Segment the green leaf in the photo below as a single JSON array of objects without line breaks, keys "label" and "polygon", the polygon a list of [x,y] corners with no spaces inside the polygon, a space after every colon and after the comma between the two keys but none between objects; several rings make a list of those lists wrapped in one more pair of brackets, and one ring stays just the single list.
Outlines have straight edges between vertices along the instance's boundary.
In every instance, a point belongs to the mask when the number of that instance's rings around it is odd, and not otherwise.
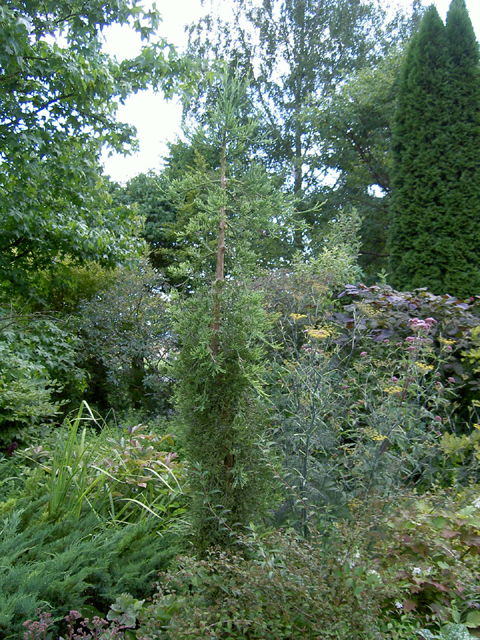
[{"label": "green leaf", "polygon": [[475,628],[480,626],[480,611],[476,610],[477,611],[472,611],[468,613],[465,623],[467,627],[471,628]]},{"label": "green leaf", "polygon": [[439,640],[472,640],[470,634],[465,626],[461,624],[448,624],[442,628],[439,635]]}]

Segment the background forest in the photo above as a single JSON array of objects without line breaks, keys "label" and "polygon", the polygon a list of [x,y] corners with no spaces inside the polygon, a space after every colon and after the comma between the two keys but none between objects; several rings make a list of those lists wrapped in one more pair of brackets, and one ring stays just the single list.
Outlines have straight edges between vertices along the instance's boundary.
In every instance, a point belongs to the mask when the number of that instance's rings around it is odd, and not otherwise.
[{"label": "background forest", "polygon": [[[178,640],[182,638],[468,640],[480,633],[480,235],[480,52],[464,0],[452,0],[445,25],[434,6],[385,11],[378,0],[232,0],[233,22],[211,15],[190,27],[188,52],[181,56],[161,36],[160,14],[131,0],[53,0],[44,2],[5,2],[0,12],[0,639],[123,638]],[[184,138],[171,144],[163,168],[118,185],[104,174],[99,158],[104,147],[127,153],[135,148],[134,130],[116,120],[117,107],[131,94],[152,86],[167,96],[180,95],[184,105]],[[140,34],[145,46],[136,58],[119,61],[102,52],[102,31],[111,24],[126,24]]]}]

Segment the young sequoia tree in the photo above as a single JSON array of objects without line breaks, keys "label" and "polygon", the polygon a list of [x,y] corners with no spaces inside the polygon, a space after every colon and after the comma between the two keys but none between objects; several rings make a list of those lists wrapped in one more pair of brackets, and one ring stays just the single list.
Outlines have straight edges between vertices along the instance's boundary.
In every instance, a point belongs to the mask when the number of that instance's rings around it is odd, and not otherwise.
[{"label": "young sequoia tree", "polygon": [[291,229],[291,207],[273,186],[267,174],[260,166],[246,163],[245,150],[255,131],[256,123],[241,118],[246,99],[245,86],[234,73],[222,78],[218,85],[217,98],[208,115],[207,124],[194,135],[202,137],[204,148],[218,153],[218,167],[208,171],[201,161],[171,186],[179,208],[187,201],[190,214],[188,221],[179,232],[179,240],[184,243],[184,260],[178,267],[190,281],[189,292],[174,304],[175,322],[181,346],[175,367],[177,383],[176,401],[185,447],[191,463],[191,482],[194,494],[192,518],[197,549],[202,550],[213,544],[227,545],[233,531],[250,523],[264,507],[268,474],[260,443],[265,414],[260,400],[264,357],[263,342],[269,323],[262,306],[260,295],[248,288],[248,281],[263,264],[262,239],[267,243],[282,230],[282,222]]},{"label": "young sequoia tree", "polygon": [[480,78],[478,70],[479,52],[464,0],[453,0],[449,11],[446,29],[434,6],[428,8],[408,51],[400,85],[393,141],[393,185],[390,234],[390,260],[394,285],[398,288],[426,287],[435,293],[448,293],[463,297],[480,292],[480,162],[475,151],[480,143]]}]

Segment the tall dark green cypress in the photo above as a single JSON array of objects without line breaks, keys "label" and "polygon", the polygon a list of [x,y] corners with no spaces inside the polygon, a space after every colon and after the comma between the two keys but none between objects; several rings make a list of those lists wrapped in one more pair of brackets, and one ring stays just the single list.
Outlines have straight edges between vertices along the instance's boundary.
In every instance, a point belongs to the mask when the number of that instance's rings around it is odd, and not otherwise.
[{"label": "tall dark green cypress", "polygon": [[393,135],[393,183],[390,230],[390,262],[395,287],[402,289],[426,286],[430,289],[437,290],[442,287],[442,253],[436,250],[434,238],[438,239],[445,210],[444,199],[448,169],[445,156],[448,145],[448,115],[447,111],[448,71],[446,37],[445,27],[435,7],[431,6],[426,12],[421,22],[419,30],[410,43],[400,83],[395,125]]},{"label": "tall dark green cypress", "polygon": [[465,0],[452,0],[447,17],[446,25],[450,70],[448,100],[448,111],[450,116],[448,156],[450,168],[448,189],[446,195],[446,208],[445,221],[448,237],[444,244],[443,249],[447,257],[447,266],[444,277],[444,291],[463,297],[474,294],[480,294],[480,71],[479,66],[480,54],[473,27],[466,8]]},{"label": "tall dark green cypress", "polygon": [[480,190],[478,150],[480,146],[480,88],[478,72],[478,48],[464,0],[452,0],[446,27],[433,5],[426,11],[418,32],[410,44],[400,85],[393,143],[393,186],[390,234],[390,262],[394,285],[401,289],[425,287],[437,294],[448,293],[463,297],[480,292]]}]

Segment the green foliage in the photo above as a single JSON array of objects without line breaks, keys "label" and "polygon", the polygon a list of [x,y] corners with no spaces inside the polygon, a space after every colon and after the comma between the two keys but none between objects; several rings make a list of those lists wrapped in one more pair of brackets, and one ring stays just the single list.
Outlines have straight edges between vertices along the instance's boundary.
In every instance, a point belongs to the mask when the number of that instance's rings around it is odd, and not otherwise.
[{"label": "green foliage", "polygon": [[432,487],[438,482],[450,487],[478,481],[478,401],[475,397],[477,360],[478,317],[476,304],[469,305],[449,296],[435,296],[425,291],[399,293],[386,286],[347,285],[337,298],[333,295],[338,282],[313,259],[310,265],[295,264],[293,271],[275,274],[257,284],[264,290],[267,306],[278,314],[272,335],[277,347],[269,353],[274,362],[269,377],[268,393],[271,399],[269,436],[276,444],[283,465],[276,463],[276,472],[284,484],[283,503],[275,514],[275,522],[287,522],[310,536],[320,514],[329,513],[335,517],[344,516],[359,501],[370,501],[376,495],[394,495],[405,486]]},{"label": "green foliage", "polygon": [[348,285],[339,296],[340,310],[332,312],[331,319],[341,328],[343,336],[338,339],[343,343],[357,343],[359,336],[369,337],[369,342],[363,343],[368,349],[373,344],[380,344],[385,340],[394,343],[405,340],[411,333],[410,321],[414,318],[424,319],[432,317],[438,322],[430,327],[433,348],[439,361],[439,380],[445,387],[454,389],[457,396],[455,412],[458,418],[457,428],[461,429],[461,422],[476,421],[475,414],[478,401],[476,397],[479,386],[477,363],[479,311],[477,298],[468,304],[448,295],[436,296],[423,289],[412,292],[399,292],[386,285],[378,286]]},{"label": "green foliage", "polygon": [[437,636],[427,629],[423,629],[418,632],[420,636],[426,640],[471,640],[472,637],[465,626],[461,624],[455,624],[449,623],[442,628]]},{"label": "green foliage", "polygon": [[176,405],[182,432],[182,442],[192,466],[193,516],[197,549],[202,549],[213,543],[226,544],[232,529],[245,525],[262,514],[269,475],[260,446],[264,421],[263,406],[260,397],[264,367],[264,335],[269,323],[260,303],[259,294],[252,293],[241,284],[228,283],[221,292],[221,316],[220,329],[215,334],[218,341],[218,352],[212,352],[214,291],[201,290],[197,295],[173,306],[174,326],[180,340],[180,350],[174,365],[174,374],[178,381],[176,389]]},{"label": "green foliage", "polygon": [[[226,246],[225,265],[226,273],[235,273],[240,277],[247,277],[262,268],[272,268],[290,260],[292,255],[292,230],[296,225],[294,212],[290,204],[276,188],[274,182],[260,165],[252,164],[248,170],[236,174],[234,165],[229,166],[227,180],[229,186],[228,200],[226,204],[227,229],[231,232],[231,242]],[[208,274],[214,271],[217,238],[214,231],[223,197],[217,172],[210,172],[201,160],[194,171],[188,173],[180,180],[173,182],[171,189],[172,198],[177,209],[176,246],[171,265],[167,272],[177,280],[196,279],[202,272],[202,268],[208,263],[207,279],[212,278]]]},{"label": "green foliage", "polygon": [[114,3],[95,0],[86,5],[76,0],[49,3],[48,8],[38,1],[16,6],[4,5],[0,13],[0,65],[2,69],[0,92],[0,228],[0,264],[2,271],[1,285],[14,292],[35,290],[35,269],[55,269],[55,259],[67,256],[78,262],[95,259],[109,265],[131,258],[139,250],[134,238],[139,228],[139,221],[129,208],[113,206],[99,161],[102,144],[107,143],[116,150],[127,151],[135,145],[132,127],[116,122],[116,108],[131,93],[152,84],[167,91],[172,89],[175,76],[186,76],[187,66],[163,40],[145,46],[136,58],[120,62],[102,52],[102,30],[112,24],[129,24],[146,40],[155,32],[160,18],[156,9],[145,10],[134,0]]},{"label": "green foliage", "polygon": [[347,207],[356,207],[363,218],[361,235],[362,243],[359,261],[363,269],[367,269],[369,276],[386,264],[386,235],[388,228],[388,213],[391,189],[392,133],[398,86],[398,79],[404,58],[403,49],[397,48],[375,64],[352,74],[335,88],[335,93],[326,100],[320,100],[307,107],[306,111],[313,126],[316,142],[320,149],[325,167],[336,172],[337,176],[334,185],[324,185],[316,198],[323,203],[317,215],[318,221],[311,231],[315,247],[322,242],[326,220],[335,219]]},{"label": "green foliage", "polygon": [[[344,514],[359,500],[367,500],[377,494],[390,494],[406,484],[430,484],[443,467],[439,423],[448,424],[452,394],[435,384],[434,368],[429,350],[419,341],[413,352],[408,351],[410,342],[399,348],[383,343],[353,357],[350,346],[342,346],[336,326],[311,313],[291,315],[284,325],[286,352],[273,371],[277,384],[272,386],[274,427],[272,436],[280,445],[284,458],[283,469],[280,474],[288,488],[285,504],[279,514],[308,533],[320,512]],[[362,343],[357,325],[358,349]]]},{"label": "green foliage", "polygon": [[[118,187],[114,193],[114,198],[124,204],[136,206],[140,214],[145,220],[143,236],[148,243],[150,250],[150,260],[153,266],[161,271],[165,271],[172,261],[170,254],[175,252],[176,247],[174,225],[178,215],[169,193],[172,176],[184,172],[190,164],[183,156],[189,153],[184,144],[170,145],[170,151],[167,167],[158,175],[152,171],[146,174],[141,174],[131,179],[124,188]],[[175,162],[179,155],[175,150],[180,148],[182,166],[179,170],[174,167]]]},{"label": "green foliage", "polygon": [[223,639],[246,638],[268,640],[281,640],[307,638],[364,639],[374,640],[381,637],[376,622],[380,609],[381,592],[378,588],[378,578],[363,566],[351,567],[342,557],[348,550],[339,545],[326,551],[298,539],[293,534],[277,533],[263,539],[240,539],[240,549],[245,549],[245,555],[239,552],[211,551],[205,560],[180,558],[178,569],[165,575],[152,605],[145,608],[141,618],[140,635],[146,639],[214,638]]},{"label": "green foliage", "polygon": [[93,299],[99,291],[104,291],[114,284],[119,275],[118,269],[101,266],[98,262],[88,262],[83,265],[75,264],[68,257],[62,261],[57,261],[54,270],[47,270],[36,274],[38,300],[29,299],[29,305],[40,312],[46,308],[51,312],[60,314],[62,318],[68,314],[73,314],[77,312],[81,304]]},{"label": "green foliage", "polygon": [[[391,515],[385,522],[387,530],[385,541],[378,549],[382,569],[392,572],[390,579],[396,582],[402,593],[400,609],[403,613],[426,623],[464,623],[468,627],[474,627],[480,595],[477,578],[479,568],[480,524],[478,513],[478,492],[467,491],[458,497],[448,496],[437,489],[436,492],[401,501],[397,513]],[[443,627],[440,637],[448,631]]]},{"label": "green foliage", "polygon": [[[460,296],[472,295],[480,292],[479,260],[480,236],[478,228],[478,222],[480,214],[478,182],[480,178],[480,170],[476,161],[476,151],[480,138],[480,84],[479,65],[480,57],[479,46],[464,0],[452,0],[447,16],[446,31],[450,63],[449,92],[449,134],[454,142],[448,149],[450,165],[450,171],[448,175],[448,194],[446,198],[446,210],[449,217],[445,224],[449,227],[449,243],[444,243],[444,249],[448,249],[448,263],[444,289]],[[425,281],[422,286],[429,286]]]},{"label": "green foliage", "polygon": [[[253,149],[282,180],[285,190],[294,195],[299,216],[307,229],[307,233],[297,230],[295,237],[295,250],[308,246],[306,241],[317,240],[321,234],[321,224],[327,216],[314,204],[325,200],[324,179],[333,162],[332,155],[338,160],[337,146],[344,145],[352,129],[343,124],[334,132],[337,107],[334,95],[338,87],[344,86],[346,74],[372,67],[381,55],[407,36],[415,19],[405,15],[399,9],[391,22],[380,2],[324,1],[320,12],[315,2],[283,1],[246,2],[240,0],[234,3],[235,20],[227,24],[214,14],[190,28],[190,52],[211,60],[226,59],[229,65],[238,67],[251,77],[249,92],[253,103],[262,115],[260,124],[263,135],[253,142]],[[189,103],[188,110],[199,119],[210,98],[208,90],[204,99]],[[322,114],[318,119],[308,107],[313,103],[320,108]],[[349,199],[348,206],[362,207],[363,199]],[[334,196],[336,211],[347,204]],[[330,207],[328,220],[334,215]],[[354,136],[360,134],[355,126]],[[362,193],[367,188],[362,184]]]},{"label": "green foliage", "polygon": [[[225,217],[226,236],[225,251],[225,275],[243,278],[252,276],[262,268],[271,268],[289,260],[292,256],[293,230],[298,226],[292,204],[276,187],[276,183],[260,163],[251,158],[249,154],[251,144],[259,135],[257,118],[243,118],[243,110],[251,106],[247,93],[247,81],[240,79],[238,71],[222,73],[216,84],[215,100],[206,111],[201,128],[197,127],[191,136],[192,146],[195,151],[194,164],[183,171],[181,177],[172,179],[169,194],[176,212],[174,255],[170,257],[173,263],[167,272],[178,281],[195,280],[210,283],[216,266],[219,221],[223,210]],[[208,162],[211,156],[218,158],[213,168]]]},{"label": "green foliage", "polygon": [[335,330],[331,325],[315,328],[330,306],[333,297],[345,281],[355,280],[361,275],[357,263],[359,219],[355,211],[351,215],[343,214],[335,223],[331,223],[323,252],[306,263],[297,255],[291,271],[278,273],[261,282],[260,287],[264,289],[267,307],[277,315],[271,339],[275,346],[271,353],[274,363],[269,372],[270,423],[269,435],[277,445],[284,466],[275,470],[287,488],[284,494],[285,501],[276,516],[297,525],[305,536],[309,533],[319,511],[334,505],[341,511],[345,501],[344,487],[338,482],[339,466],[338,451],[342,444],[340,421],[332,420],[332,416],[344,410],[344,392],[339,390],[346,374],[340,353],[333,341]]},{"label": "green foliage", "polygon": [[[11,459],[0,459],[0,505],[1,530],[0,552],[4,561],[0,579],[0,638],[18,638],[25,619],[35,620],[37,608],[51,612],[58,631],[61,618],[72,609],[78,609],[84,616],[100,615],[119,594],[127,591],[135,598],[149,595],[158,570],[165,567],[178,550],[179,538],[173,530],[187,507],[183,489],[185,473],[172,448],[172,436],[156,436],[139,426],[113,432],[93,418],[87,407],[83,414],[79,413],[75,421],[43,440],[42,445],[17,450]],[[123,613],[130,616],[128,605]]]},{"label": "green foliage", "polygon": [[446,30],[434,6],[428,9],[408,50],[400,85],[393,144],[394,152],[392,210],[390,233],[390,261],[395,287],[403,289],[424,286],[436,294],[445,293],[466,297],[480,290],[478,251],[480,244],[478,233],[478,166],[474,159],[480,133],[480,79],[478,75],[479,52],[464,1],[453,0],[448,19],[449,25]]},{"label": "green foliage", "polygon": [[[4,516],[0,526],[1,536],[2,571],[0,577],[0,639],[16,639],[22,636],[22,624],[27,620],[37,619],[36,612],[38,608],[51,610],[55,620],[59,620],[72,609],[87,612],[93,607],[97,614],[107,610],[110,603],[114,602],[119,592],[128,591],[136,597],[146,596],[152,592],[152,585],[160,569],[165,569],[177,550],[176,537],[165,532],[160,537],[156,519],[150,518],[141,523],[102,529],[94,515],[84,515],[82,519],[67,519],[54,524],[25,522],[25,513],[18,509]],[[38,499],[35,506],[39,507]]]},{"label": "green foliage", "polygon": [[91,376],[86,398],[102,410],[107,411],[112,407],[117,411],[125,411],[130,409],[164,413],[168,410],[170,381],[165,366],[171,354],[173,343],[170,321],[165,308],[165,281],[144,261],[135,269],[118,269],[114,283],[96,293],[92,299],[81,304],[75,321],[82,343],[82,350],[79,356],[79,363]]},{"label": "green foliage", "polygon": [[173,515],[179,516],[185,509],[183,492],[184,474],[183,465],[177,461],[177,454],[170,450],[174,442],[170,435],[160,436],[145,432],[145,428],[139,425],[114,433],[104,427],[102,434],[96,435],[92,428],[103,427],[93,416],[88,406],[83,403],[74,421],[65,420],[65,429],[57,435],[57,445],[52,449],[46,444],[27,449],[16,454],[38,462],[45,473],[44,486],[47,499],[46,517],[50,520],[57,520],[64,517],[81,518],[85,512],[93,511],[100,521],[106,519],[115,522],[138,522],[150,516],[157,517],[161,523]]},{"label": "green foliage", "polygon": [[[298,529],[304,536],[309,537],[316,525],[318,514],[333,511],[338,515],[345,512],[346,504],[345,484],[341,478],[347,469],[340,464],[343,440],[339,421],[331,418],[341,412],[344,398],[338,393],[343,374],[338,366],[335,353],[326,355],[306,343],[301,352],[295,352],[295,344],[289,341],[292,350],[282,362],[271,369],[272,383],[271,399],[273,403],[270,413],[272,424],[269,435],[277,446],[282,464],[276,470],[284,485],[283,502],[275,514],[275,520],[279,525],[287,522]],[[285,328],[286,340],[293,336],[288,336],[289,328],[293,333],[303,331],[304,324],[291,319],[298,326]]]},{"label": "green foliage", "polygon": [[[0,201],[2,205],[2,223],[0,261],[2,268],[1,284],[9,293],[37,294],[37,270],[55,271],[55,259],[62,259],[68,256],[77,263],[96,260],[112,267],[116,262],[130,260],[138,253],[138,241],[133,240],[140,230],[141,221],[128,208],[113,207],[105,182],[99,175],[99,168],[89,141],[69,141],[64,143],[66,148],[57,151],[52,162],[29,160],[24,171],[12,169],[12,175],[3,176],[0,186]],[[32,261],[37,267],[32,270]]]},{"label": "green foliage", "polygon": [[262,512],[267,487],[265,463],[259,445],[263,432],[262,406],[259,400],[262,391],[263,359],[263,343],[269,323],[261,303],[261,296],[249,289],[248,282],[262,262],[262,244],[255,237],[281,232],[285,216],[292,220],[292,209],[280,194],[274,190],[263,169],[251,163],[249,171],[234,171],[243,168],[247,146],[256,129],[256,123],[241,118],[247,100],[245,83],[236,71],[220,78],[215,102],[206,114],[205,130],[197,132],[204,144],[221,156],[218,175],[209,177],[206,171],[194,171],[177,183],[178,195],[187,188],[202,189],[195,201],[195,211],[178,235],[180,241],[185,241],[187,259],[177,272],[192,277],[194,292],[172,306],[175,331],[178,335],[180,348],[173,371],[177,381],[176,404],[183,433],[183,441],[192,469],[194,535],[197,547],[201,552],[213,544],[227,545],[236,527],[245,527]]},{"label": "green foliage", "polygon": [[78,340],[57,322],[50,318],[41,315],[17,312],[12,308],[0,310],[0,404],[1,409],[0,424],[2,429],[1,442],[22,438],[27,432],[24,427],[30,428],[42,421],[50,419],[59,413],[62,402],[61,392],[63,388],[73,396],[83,390],[85,383],[85,375],[75,364]]},{"label": "green foliage", "polygon": [[143,607],[145,600],[136,600],[129,594],[123,594],[118,597],[113,605],[111,605],[110,610],[107,615],[107,620],[113,621],[122,626],[131,627],[135,626],[137,618]]}]

